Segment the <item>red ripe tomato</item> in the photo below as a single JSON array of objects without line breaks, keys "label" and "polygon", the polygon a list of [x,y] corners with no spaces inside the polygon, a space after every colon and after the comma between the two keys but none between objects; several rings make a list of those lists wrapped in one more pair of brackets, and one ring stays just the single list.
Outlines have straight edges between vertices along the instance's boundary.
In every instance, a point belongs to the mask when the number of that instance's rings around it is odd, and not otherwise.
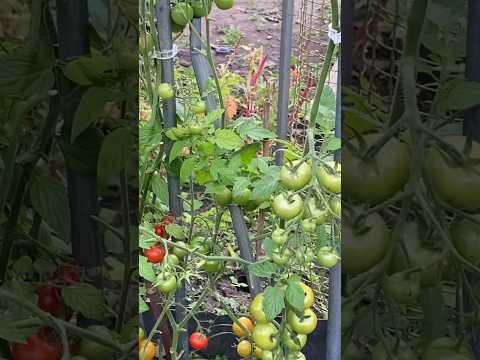
[{"label": "red ripe tomato", "polygon": [[165,228],[163,224],[155,224],[154,227],[154,231],[157,236],[164,238],[165,236]]},{"label": "red ripe tomato", "polygon": [[31,335],[27,340],[27,344],[15,343],[12,347],[12,360],[61,360],[61,352],[59,348],[44,341],[40,336],[36,335]]},{"label": "red ripe tomato", "polygon": [[61,304],[61,300],[59,291],[56,287],[49,285],[42,285],[37,288],[37,293],[38,297],[37,302],[37,306],[44,311],[54,316],[58,316]]},{"label": "red ripe tomato", "polygon": [[197,350],[203,350],[207,348],[208,344],[208,337],[205,335],[199,332],[196,332],[192,333],[189,339],[190,346],[194,349]]},{"label": "red ripe tomato", "polygon": [[144,254],[147,258],[149,262],[154,263],[158,263],[162,262],[165,256],[165,250],[162,248],[154,245],[149,248],[144,250]]}]

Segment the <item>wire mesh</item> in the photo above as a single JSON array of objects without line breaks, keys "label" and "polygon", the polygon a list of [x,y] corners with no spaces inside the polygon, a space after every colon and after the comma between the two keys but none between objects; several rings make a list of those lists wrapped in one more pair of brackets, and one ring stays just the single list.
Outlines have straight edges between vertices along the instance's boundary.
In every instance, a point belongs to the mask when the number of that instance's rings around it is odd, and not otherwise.
[{"label": "wire mesh", "polygon": [[[290,127],[292,134],[293,141],[298,145],[304,145],[305,141],[307,122],[305,114],[309,104],[315,95],[317,80],[325,59],[326,48],[329,42],[328,31],[331,15],[330,0],[302,0],[301,4],[300,25],[300,29],[297,38],[297,61],[294,67],[293,90],[294,96],[293,101],[293,110],[290,116]],[[327,81],[326,86],[330,86],[336,92],[337,67],[335,65]]]},{"label": "wire mesh", "polygon": [[[355,2],[355,13],[358,20],[355,24],[353,74],[353,86],[358,94],[366,99],[372,113],[377,113],[378,120],[390,113],[397,83],[399,74],[399,65],[404,49],[406,37],[407,19],[413,1],[387,0],[367,0]],[[417,97],[420,114],[426,119],[431,117],[436,97],[439,90],[438,79],[424,69],[432,69],[438,66],[437,60],[426,47],[421,47],[419,57],[417,83]],[[458,118],[459,122],[449,127],[445,131],[458,132],[461,127],[462,118]]]}]

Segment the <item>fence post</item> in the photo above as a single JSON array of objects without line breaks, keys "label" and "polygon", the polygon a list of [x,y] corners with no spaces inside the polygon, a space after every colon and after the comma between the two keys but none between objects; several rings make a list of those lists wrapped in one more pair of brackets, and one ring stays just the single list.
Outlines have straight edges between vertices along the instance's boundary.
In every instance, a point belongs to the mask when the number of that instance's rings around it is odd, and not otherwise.
[{"label": "fence post", "polygon": [[[170,0],[159,0],[156,5],[157,30],[159,43],[159,48],[161,52],[168,52],[172,50],[173,44],[170,14]],[[181,219],[183,211],[180,195],[180,185],[179,174],[174,174],[168,170],[167,178],[167,182],[169,197],[169,209],[177,222]],[[176,97],[163,102],[163,110],[164,128],[170,128],[176,127]],[[183,282],[177,290],[175,295],[176,303],[180,305],[175,308],[175,319],[177,323],[182,321],[185,317],[186,296],[185,295],[185,285]],[[162,83],[169,83],[172,87],[175,85],[174,72],[174,57],[161,60],[162,70]],[[183,332],[179,334],[179,347],[183,354],[182,359],[189,359],[188,332]],[[172,145],[172,141],[166,139],[166,158],[168,159]]]}]

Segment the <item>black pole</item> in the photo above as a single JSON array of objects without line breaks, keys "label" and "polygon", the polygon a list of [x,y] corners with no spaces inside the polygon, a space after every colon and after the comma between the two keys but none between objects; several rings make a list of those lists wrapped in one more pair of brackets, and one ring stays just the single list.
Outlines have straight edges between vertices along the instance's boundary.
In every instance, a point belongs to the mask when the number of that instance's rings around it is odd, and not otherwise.
[{"label": "black pole", "polygon": [[[480,81],[480,23],[478,19],[480,15],[480,2],[477,0],[468,0],[468,20],[466,50],[466,79],[473,81]],[[474,141],[480,142],[480,126],[477,124],[480,117],[480,105],[467,110],[464,117],[463,131],[465,136],[471,136]],[[476,358],[480,359],[480,330],[478,326],[473,325],[469,331],[472,337],[471,343]],[[469,293],[465,288],[464,293],[464,307],[466,312],[474,311],[475,306]],[[475,284],[479,282],[478,274],[469,273],[468,278],[474,289]]]},{"label": "black pole", "polygon": [[[86,280],[101,289],[103,285],[102,273],[103,259],[103,252],[102,243],[99,237],[97,223],[91,216],[98,216],[99,208],[97,186],[97,178],[95,174],[85,175],[73,170],[67,160],[67,182],[69,203],[70,207],[72,252],[75,259],[81,266],[85,267]],[[79,57],[90,55],[89,31],[88,24],[89,14],[87,0],[72,1],[68,0],[57,0],[56,7],[58,34],[58,45],[59,61],[64,64]],[[81,97],[82,89],[64,77],[62,80],[61,97],[70,100],[63,103],[64,126],[62,130],[62,135],[65,141],[69,141],[74,117]],[[93,322],[86,319],[81,319],[84,326]],[[80,96],[70,96],[76,93]]]},{"label": "black pole", "polygon": [[[203,93],[207,82],[212,76],[212,72],[207,60],[201,52],[202,48],[202,42],[198,35],[201,35],[202,22],[201,18],[195,18],[192,22],[192,26],[196,31],[191,31],[190,40],[190,47],[192,62],[200,93]],[[237,205],[231,205],[229,208],[237,241],[240,251],[241,258],[250,262],[255,262],[251,247],[251,243],[242,210]],[[247,276],[251,297],[255,296],[261,290],[257,278],[249,274],[248,270],[246,267],[244,270]],[[212,94],[205,98],[207,105],[208,111],[215,110],[218,106],[215,96]],[[214,124],[217,128],[221,126],[221,118]]]},{"label": "black pole", "polygon": [[[170,14],[170,0],[159,0],[156,5],[157,28],[159,44],[159,48],[161,52],[170,52],[173,48],[173,44]],[[170,170],[167,175],[167,182],[169,197],[169,208],[171,213],[178,223],[181,219],[183,210],[180,194],[180,185],[179,174],[173,174]],[[172,98],[163,103],[163,116],[165,128],[171,128],[176,127],[176,99]],[[178,324],[185,318],[186,308],[186,302],[185,285],[183,282],[177,290],[175,296],[177,305],[175,308],[175,319]],[[174,73],[174,57],[161,60],[162,70],[162,83],[168,83],[173,87],[175,86]],[[182,353],[181,359],[189,359],[188,331],[179,333],[179,348]],[[172,141],[166,141],[166,151],[167,159],[173,144]]]},{"label": "black pole", "polygon": [[[277,120],[277,134],[280,139],[287,139],[288,123],[289,88],[290,82],[290,64],[292,49],[293,20],[294,10],[294,0],[283,0],[282,5],[281,45],[280,52],[279,79],[278,99],[277,110],[278,117]],[[283,165],[283,151],[277,151],[275,157],[276,165]],[[283,148],[278,146],[276,150]]]}]

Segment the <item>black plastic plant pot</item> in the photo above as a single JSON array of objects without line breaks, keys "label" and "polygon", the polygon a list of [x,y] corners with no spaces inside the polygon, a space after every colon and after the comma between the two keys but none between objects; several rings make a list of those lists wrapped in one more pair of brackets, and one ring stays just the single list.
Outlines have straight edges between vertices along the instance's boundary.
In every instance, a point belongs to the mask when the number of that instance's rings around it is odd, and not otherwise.
[{"label": "black plastic plant pot", "polygon": [[[208,348],[204,351],[198,353],[198,358],[213,359],[220,357],[230,360],[240,360],[241,358],[236,351],[236,344],[239,342],[235,335],[231,333],[232,321],[228,316],[221,316],[211,313],[200,313],[195,316],[203,327],[210,329],[208,334],[209,340]],[[302,351],[308,360],[324,359],[326,355],[326,347],[327,321],[321,319],[318,323],[317,329],[313,333],[309,335],[307,344]],[[150,312],[146,312],[142,314],[141,323],[147,333],[151,330],[155,322],[154,318]],[[192,319],[188,326],[189,334],[197,330],[197,323]]]}]

